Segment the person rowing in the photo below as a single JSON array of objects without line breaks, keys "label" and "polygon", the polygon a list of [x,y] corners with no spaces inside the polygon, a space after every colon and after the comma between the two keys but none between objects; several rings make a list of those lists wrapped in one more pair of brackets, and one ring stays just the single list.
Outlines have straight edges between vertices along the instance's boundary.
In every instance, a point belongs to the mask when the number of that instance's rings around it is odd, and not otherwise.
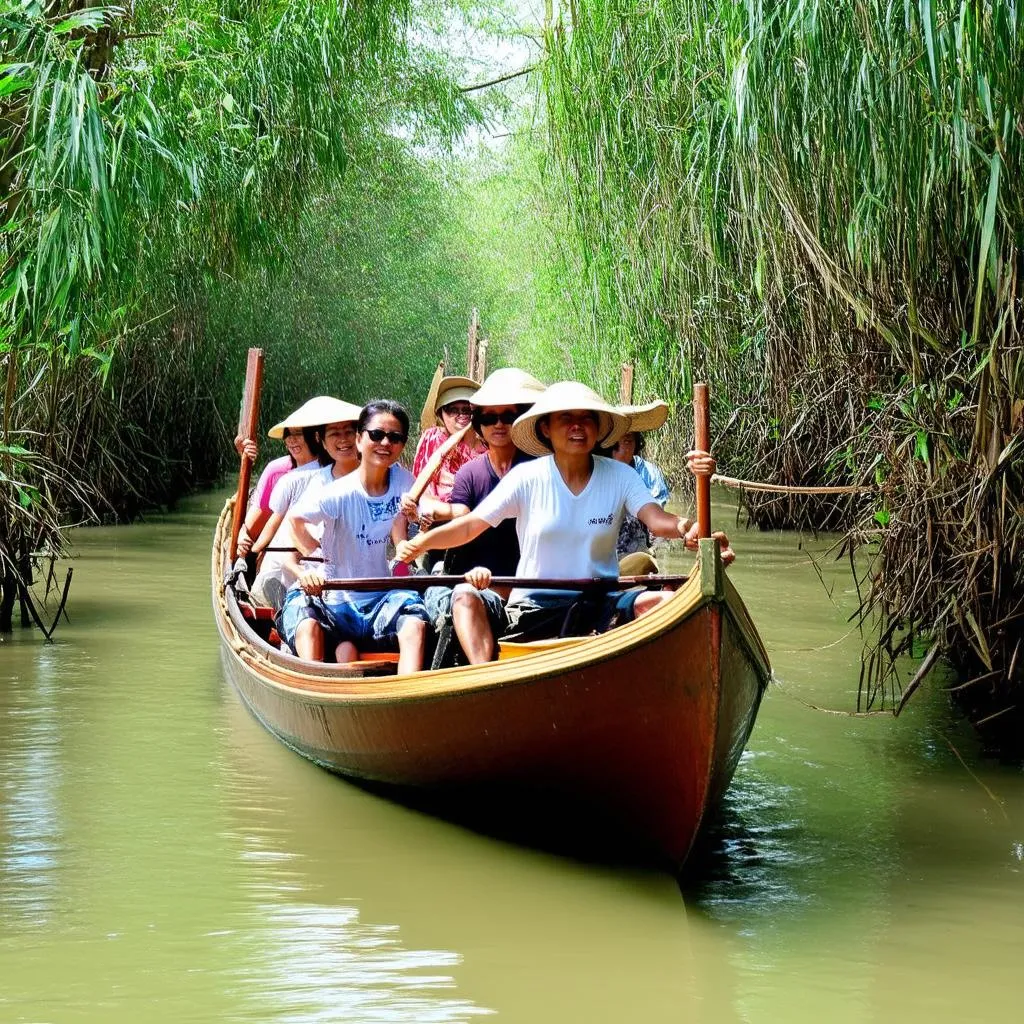
[{"label": "person rowing", "polygon": [[296,586],[289,590],[278,620],[278,630],[299,657],[321,662],[328,648],[338,662],[355,661],[359,651],[399,650],[398,672],[416,672],[422,667],[428,630],[427,614],[419,594],[408,591],[361,592],[323,589],[327,578],[360,578],[388,576],[386,546],[389,537],[397,543],[406,537],[407,521],[400,511],[400,497],[414,482],[410,472],[397,464],[408,436],[409,416],[399,403],[376,399],[361,410],[357,423],[358,470],[330,483],[321,493],[302,498],[287,517],[298,549],[305,555],[312,555],[318,545],[309,528],[322,524],[323,534],[319,544],[324,558],[324,570],[309,570],[300,575]]},{"label": "person rowing", "polygon": [[273,426],[268,433],[271,438],[284,437],[294,431],[309,433],[308,446],[317,450],[319,469],[315,472],[297,469],[285,474],[274,486],[269,503],[271,515],[262,532],[250,549],[254,555],[264,554],[251,589],[253,597],[262,604],[278,609],[282,606],[286,592],[297,581],[298,575],[314,566],[301,562],[288,551],[296,545],[286,521],[287,512],[303,495],[319,493],[333,480],[342,478],[359,467],[359,456],[356,444],[356,423],[360,414],[360,407],[328,396],[319,396],[310,400],[283,421]]},{"label": "person rowing", "polygon": [[[428,549],[460,547],[507,519],[515,517],[521,554],[516,573],[522,578],[619,578],[615,549],[623,514],[634,514],[655,536],[683,538],[690,549],[697,548],[697,527],[690,519],[669,514],[656,503],[633,468],[594,454],[596,447],[612,447],[631,426],[630,417],[581,383],[561,382],[551,385],[529,411],[516,419],[511,436],[517,448],[539,457],[514,468],[476,509],[444,526],[398,544],[398,559],[410,562]],[[530,590],[522,588],[512,591],[505,613],[510,627],[504,639],[531,640],[572,632],[578,634],[598,631],[647,613],[672,596],[665,592],[633,591],[608,593],[588,602],[573,590]],[[696,475],[712,475],[716,462],[708,452],[692,451],[687,456],[688,469]],[[725,534],[717,534],[725,563],[735,558]]]},{"label": "person rowing", "polygon": [[[295,415],[300,415],[306,403],[273,428],[269,435],[284,442],[286,454],[269,462],[264,468],[251,495],[238,544],[238,554],[248,555],[253,544],[261,535],[272,514],[270,500],[275,484],[288,473],[296,469],[315,470],[327,462],[325,457],[321,462],[322,451],[315,439],[312,427],[285,426]],[[255,463],[258,456],[258,447],[253,439],[245,439],[239,436],[235,438],[235,449]]]},{"label": "person rowing", "polygon": [[[669,486],[660,468],[642,456],[645,446],[645,433],[663,427],[668,415],[668,405],[660,400],[644,405],[619,407],[630,416],[631,427],[606,454],[617,461],[632,467],[639,475],[655,501],[664,509],[671,497]],[[658,573],[658,568],[651,555],[652,538],[644,524],[634,516],[627,514],[623,519],[616,547],[621,575],[641,575],[651,572]]]},{"label": "person rowing", "polygon": [[[501,593],[488,587],[490,575],[513,576],[519,561],[519,545],[514,521],[507,520],[464,545],[450,550],[445,560],[445,573],[467,576],[467,582],[454,588],[440,587],[427,589],[423,599],[439,637],[433,664],[435,668],[451,663],[455,654],[448,641],[453,630],[466,661],[474,665],[491,660],[498,654],[495,639],[504,629],[504,604],[509,592],[507,588]],[[512,440],[512,426],[517,418],[528,410],[544,391],[544,384],[518,368],[503,368],[493,371],[469,400],[473,409],[472,424],[487,450],[457,471],[451,493],[449,519],[459,519],[478,507],[515,466],[532,458],[516,448]],[[402,504],[407,514],[416,510]],[[485,587],[478,589],[476,582],[483,582]]]}]

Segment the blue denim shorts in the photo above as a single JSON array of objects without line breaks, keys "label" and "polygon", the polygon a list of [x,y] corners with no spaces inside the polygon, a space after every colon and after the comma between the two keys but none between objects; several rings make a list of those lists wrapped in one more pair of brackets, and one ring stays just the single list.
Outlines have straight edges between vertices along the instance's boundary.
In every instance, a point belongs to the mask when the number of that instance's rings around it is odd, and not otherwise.
[{"label": "blue denim shorts", "polygon": [[397,650],[397,634],[406,618],[414,618],[425,622],[429,621],[421,596],[417,592],[396,590],[370,593],[360,596],[358,603],[324,603],[324,608],[332,624],[334,633],[342,640],[352,641],[360,650]]},{"label": "blue denim shorts", "polygon": [[317,597],[311,597],[295,586],[288,591],[278,619],[278,631],[293,650],[295,634],[300,623],[306,619],[313,619],[325,630],[327,643],[332,647],[343,641],[351,641],[361,650],[397,650],[397,634],[406,617],[430,621],[419,594],[409,591],[372,592],[362,595],[358,603],[328,603]]}]

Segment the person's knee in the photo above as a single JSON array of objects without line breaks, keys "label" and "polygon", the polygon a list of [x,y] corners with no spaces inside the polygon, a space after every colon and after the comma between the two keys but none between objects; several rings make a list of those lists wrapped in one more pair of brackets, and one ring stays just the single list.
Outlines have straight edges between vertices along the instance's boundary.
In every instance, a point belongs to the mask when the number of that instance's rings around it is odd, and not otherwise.
[{"label": "person's knee", "polygon": [[464,611],[475,610],[483,607],[483,600],[478,590],[470,585],[466,585],[464,590],[461,586],[454,590],[452,598],[452,610],[459,609]]},{"label": "person's knee", "polygon": [[399,640],[420,640],[425,638],[427,630],[427,623],[422,619],[407,617],[402,623],[398,630],[398,636]]},{"label": "person's knee", "polygon": [[645,592],[637,597],[634,606],[634,616],[638,617],[651,611],[669,598],[671,594],[664,592]]}]

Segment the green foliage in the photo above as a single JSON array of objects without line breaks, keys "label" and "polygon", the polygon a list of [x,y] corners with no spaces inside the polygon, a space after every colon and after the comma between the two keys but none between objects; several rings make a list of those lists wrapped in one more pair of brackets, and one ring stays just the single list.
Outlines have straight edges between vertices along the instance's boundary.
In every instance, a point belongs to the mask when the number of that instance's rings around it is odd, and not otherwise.
[{"label": "green foliage", "polygon": [[[252,3],[235,0],[178,0],[172,5],[143,0],[126,7],[0,0],[0,355],[3,367],[1,443],[33,450],[32,474],[53,480],[31,515],[0,513],[0,564],[27,543],[57,543],[61,511],[72,506],[90,510],[107,503],[121,514],[132,514],[131,494],[144,501],[176,489],[219,461],[209,450],[222,446],[231,418],[217,420],[215,397],[245,356],[202,341],[208,290],[226,275],[278,262],[281,248],[311,200],[328,192],[356,157],[374,153],[377,139],[444,146],[483,114],[454,84],[455,64],[422,42],[415,26],[425,7],[421,0],[295,0]],[[10,493],[15,469],[11,451],[0,454]]]},{"label": "green foliage", "polygon": [[[871,482],[880,456],[887,465],[885,515],[868,499],[849,507],[819,504],[805,510],[817,525],[846,523],[853,544],[881,537],[866,603],[884,613],[882,644],[896,654],[909,644],[907,625],[924,626],[961,662],[1021,682],[1022,482],[1020,396],[1024,390],[1019,279],[1024,232],[1022,18],[1019,6],[999,0],[838,4],[798,0],[763,6],[737,2],[652,4],[638,0],[567,1],[548,27],[544,82],[550,132],[550,188],[568,214],[563,246],[586,323],[603,344],[585,349],[598,382],[608,380],[621,357],[635,360],[643,387],[686,398],[694,375],[711,380],[723,433],[720,452],[734,475],[801,484]],[[763,523],[794,523],[792,501],[751,501],[754,517]]]}]

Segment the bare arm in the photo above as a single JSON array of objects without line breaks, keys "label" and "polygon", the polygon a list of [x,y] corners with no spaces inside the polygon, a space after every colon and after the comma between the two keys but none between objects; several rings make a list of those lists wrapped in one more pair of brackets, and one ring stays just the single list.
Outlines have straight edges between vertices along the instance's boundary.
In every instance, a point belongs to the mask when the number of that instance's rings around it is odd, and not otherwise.
[{"label": "bare arm", "polygon": [[460,517],[441,527],[420,534],[412,540],[403,542],[398,548],[397,557],[404,562],[410,562],[428,550],[441,550],[461,546],[474,539],[490,528],[490,524],[471,511],[467,515]]},{"label": "bare arm", "polygon": [[263,528],[258,538],[253,544],[251,549],[254,554],[261,552],[270,544],[284,519],[283,513],[272,513]]},{"label": "bare arm", "polygon": [[408,534],[408,521],[404,515],[400,513],[393,520],[391,531],[391,538],[392,542],[396,547],[403,541],[407,540]]},{"label": "bare arm", "polygon": [[318,547],[318,543],[310,533],[308,528],[309,522],[294,512],[288,515],[288,524],[291,529],[299,555],[312,555]]}]

